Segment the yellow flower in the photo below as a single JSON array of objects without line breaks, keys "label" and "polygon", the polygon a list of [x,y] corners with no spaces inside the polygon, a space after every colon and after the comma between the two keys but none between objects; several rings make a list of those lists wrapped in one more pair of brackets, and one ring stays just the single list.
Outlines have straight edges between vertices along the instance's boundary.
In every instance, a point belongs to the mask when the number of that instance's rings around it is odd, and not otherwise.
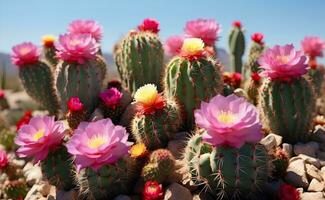
[{"label": "yellow flower", "polygon": [[181,51],[187,55],[196,55],[202,51],[204,50],[204,43],[201,39],[197,38],[188,38],[186,39],[185,39],[182,46]]},{"label": "yellow flower", "polygon": [[142,103],[147,105],[151,105],[154,104],[158,96],[158,94],[157,87],[153,84],[147,84],[139,88],[136,92],[134,96],[136,102]]},{"label": "yellow flower", "polygon": [[130,150],[129,153],[130,153],[130,157],[132,158],[136,158],[143,157],[147,154],[147,150],[145,145],[143,143],[139,143],[134,145],[133,145]]},{"label": "yellow flower", "polygon": [[42,38],[43,45],[48,46],[49,46],[53,45],[55,40],[55,36],[51,35],[44,35]]}]

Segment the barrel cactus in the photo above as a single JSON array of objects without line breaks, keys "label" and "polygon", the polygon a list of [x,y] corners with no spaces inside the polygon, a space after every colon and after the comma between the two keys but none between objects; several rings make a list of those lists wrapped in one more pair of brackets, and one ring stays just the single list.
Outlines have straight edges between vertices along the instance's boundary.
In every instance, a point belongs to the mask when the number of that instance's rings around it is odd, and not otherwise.
[{"label": "barrel cactus", "polygon": [[315,100],[314,91],[309,81],[302,76],[307,73],[307,57],[300,51],[295,51],[294,46],[292,45],[281,46],[277,45],[276,46],[266,51],[260,59],[261,68],[265,69],[259,74],[267,78],[261,87],[261,90],[259,98],[259,104],[265,127],[274,133],[282,136],[285,142],[294,143],[308,139],[308,132],[311,127],[315,109]]},{"label": "barrel cactus", "polygon": [[152,83],[157,85],[160,92],[160,81],[162,76],[164,63],[163,64],[164,56],[164,52],[162,44],[158,36],[159,28],[159,24],[156,20],[150,19],[144,19],[143,24],[138,27],[139,31],[130,31],[126,37],[118,44],[114,52],[114,56],[117,68],[124,86],[129,89],[130,93],[134,93],[137,89],[145,84]]},{"label": "barrel cactus", "polygon": [[236,20],[233,24],[232,30],[230,31],[229,40],[228,40],[231,57],[231,62],[233,69],[234,72],[242,73],[242,57],[244,53],[245,49],[245,40],[241,22],[237,21]]},{"label": "barrel cactus", "polygon": [[220,70],[221,66],[216,60],[206,55],[204,48],[204,44],[201,39],[193,38],[185,39],[180,53],[171,60],[167,66],[164,79],[164,94],[169,98],[175,98],[181,107],[183,116],[185,118],[184,127],[188,129],[192,128],[194,124],[193,110],[197,108],[202,100],[208,100],[215,95],[222,92],[223,87],[222,78]]}]

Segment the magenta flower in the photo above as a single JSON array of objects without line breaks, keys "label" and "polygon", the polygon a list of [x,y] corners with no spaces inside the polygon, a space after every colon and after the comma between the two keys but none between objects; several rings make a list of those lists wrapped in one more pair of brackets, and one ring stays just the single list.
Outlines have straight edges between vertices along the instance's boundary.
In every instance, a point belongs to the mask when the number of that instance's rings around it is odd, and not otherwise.
[{"label": "magenta flower", "polygon": [[67,104],[68,110],[74,112],[82,111],[84,108],[84,106],[79,97],[72,97],[68,100]]},{"label": "magenta flower", "polygon": [[108,107],[109,107],[113,108],[119,104],[119,102],[123,95],[117,88],[113,87],[112,87],[101,93],[99,94],[100,98],[104,104]]},{"label": "magenta flower", "polygon": [[24,65],[31,64],[38,62],[40,54],[40,52],[36,45],[30,42],[24,42],[13,47],[12,50],[13,52],[11,56],[12,63],[20,67]]},{"label": "magenta flower", "polygon": [[17,151],[17,155],[20,157],[34,157],[34,161],[37,162],[42,160],[46,158],[50,150],[57,148],[62,142],[64,135],[64,131],[65,131],[63,123],[54,120],[54,117],[46,116],[41,117],[37,116],[31,119],[29,123],[24,125],[18,130],[18,134],[15,139],[15,143],[20,147]]},{"label": "magenta flower", "polygon": [[146,18],[141,25],[138,26],[138,29],[141,31],[149,31],[153,33],[157,33],[156,34],[160,31],[159,28],[159,23],[158,21],[154,19]]},{"label": "magenta flower", "polygon": [[101,40],[103,32],[103,27],[99,25],[96,21],[92,20],[76,20],[72,22],[71,22],[68,27],[68,31],[69,33],[78,34],[89,34],[98,42]]},{"label": "magenta flower", "polygon": [[72,62],[79,62],[77,63],[82,64],[86,61],[90,59],[94,59],[99,49],[99,45],[95,40],[90,34],[63,34],[65,35],[60,35],[59,39],[59,43],[56,45],[57,53],[57,57],[65,61]]},{"label": "magenta flower", "polygon": [[83,168],[90,167],[96,171],[104,165],[109,164],[113,164],[125,155],[128,154],[128,151],[132,143],[127,141],[128,135],[125,128],[121,126],[115,126],[109,118],[108,119],[104,119],[93,122],[82,122],[74,132],[70,140],[66,145],[69,153],[75,156],[75,162],[77,166],[78,171]]},{"label": "magenta flower", "polygon": [[268,77],[273,80],[273,79],[290,80],[294,78],[297,78],[307,73],[308,65],[308,58],[304,55],[302,51],[296,51],[293,45],[286,44],[288,45],[281,46],[277,45],[272,48],[267,49],[262,55],[258,61],[262,69],[265,69],[259,74],[263,77]]},{"label": "magenta flower", "polygon": [[188,21],[185,26],[184,30],[188,37],[197,38],[199,38],[203,40],[206,45],[210,46],[214,46],[215,42],[217,39],[221,31],[221,27],[217,21],[213,19],[198,19],[196,20]]},{"label": "magenta flower", "polygon": [[262,137],[261,127],[262,128],[259,118],[259,115],[256,107],[246,101],[245,99],[232,94],[226,97],[219,95],[212,98],[209,103],[201,102],[201,108],[194,111],[195,117],[195,121],[198,126],[206,130],[202,137],[204,141],[214,146],[222,146],[227,145],[232,147],[239,148],[246,143],[255,143],[260,141]]},{"label": "magenta flower", "polygon": [[180,54],[183,44],[185,37],[184,35],[174,35],[176,36],[171,36],[168,38],[167,39],[164,46],[165,46],[166,53],[171,56],[175,56],[179,54]]},{"label": "magenta flower", "polygon": [[4,99],[5,98],[5,94],[3,90],[0,89],[0,99]]},{"label": "magenta flower", "polygon": [[305,54],[310,56],[312,58],[319,57],[323,57],[323,51],[325,48],[325,41],[320,38],[321,37],[311,36],[306,36],[301,42],[301,46]]},{"label": "magenta flower", "polygon": [[6,152],[1,148],[0,149],[0,169],[1,169],[5,168],[8,164],[8,156]]}]

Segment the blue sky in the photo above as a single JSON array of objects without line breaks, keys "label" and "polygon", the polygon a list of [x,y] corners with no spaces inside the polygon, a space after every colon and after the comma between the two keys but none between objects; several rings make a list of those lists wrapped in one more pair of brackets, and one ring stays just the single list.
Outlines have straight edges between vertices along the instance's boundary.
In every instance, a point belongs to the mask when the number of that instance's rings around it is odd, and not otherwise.
[{"label": "blue sky", "polygon": [[0,0],[0,52],[10,52],[13,45],[25,41],[31,41],[35,43],[40,43],[40,37],[45,34],[53,34],[57,35],[65,32],[68,23],[73,20],[79,18],[86,19],[90,18],[96,20],[104,26],[103,50],[110,53],[114,43],[130,29],[134,27],[147,17],[155,18],[159,20],[161,24],[161,31],[160,36],[164,39],[170,35],[181,33],[185,23],[187,20],[199,18],[214,18],[221,24],[223,29],[220,40],[216,46],[227,48],[227,39],[229,30],[233,20],[241,20],[246,30],[246,40],[248,40],[250,35],[255,32],[261,32],[265,34],[265,42],[269,45],[292,43],[296,46],[300,46],[300,40],[306,35],[316,35],[325,38],[325,0],[319,0],[209,0],[205,1],[201,0],[190,1],[180,0],[117,0],[113,1],[105,0],[55,0],[51,1],[41,0]]}]

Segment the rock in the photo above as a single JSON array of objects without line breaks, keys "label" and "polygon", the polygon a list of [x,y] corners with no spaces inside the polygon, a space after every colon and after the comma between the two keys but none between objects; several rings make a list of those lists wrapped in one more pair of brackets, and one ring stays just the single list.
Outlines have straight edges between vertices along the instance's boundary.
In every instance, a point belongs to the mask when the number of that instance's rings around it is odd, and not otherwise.
[{"label": "rock", "polygon": [[299,157],[305,161],[305,163],[308,163],[313,165],[317,168],[320,168],[321,166],[319,160],[315,158],[302,154],[299,154],[298,157]]},{"label": "rock", "polygon": [[25,160],[15,159],[14,158],[11,162],[13,165],[19,168],[23,168],[24,167],[26,163]]},{"label": "rock", "polygon": [[247,96],[247,95],[246,91],[241,88],[236,88],[238,89],[235,89],[233,93],[237,96],[240,97],[244,97],[242,98],[248,99]]},{"label": "rock", "polygon": [[129,196],[125,195],[120,195],[116,197],[112,200],[131,200],[131,198]]},{"label": "rock", "polygon": [[293,149],[292,145],[287,143],[283,143],[282,146],[283,151],[287,153],[288,157],[291,158],[292,157]]},{"label": "rock", "polygon": [[314,165],[306,164],[306,168],[307,178],[308,176],[309,180],[316,179],[319,181],[323,181],[323,179],[321,175],[321,173]]},{"label": "rock", "polygon": [[168,186],[165,193],[164,200],[181,200],[179,199],[186,200],[192,200],[192,196],[189,190],[186,188],[177,183],[172,183],[172,184]]},{"label": "rock", "polygon": [[301,200],[324,200],[323,193],[321,192],[305,192],[301,194]]},{"label": "rock", "polygon": [[43,198],[42,194],[39,193],[38,190],[39,185],[36,184],[32,186],[32,187],[27,194],[25,198],[26,199],[30,200],[34,199]]},{"label": "rock", "polygon": [[275,139],[274,135],[270,134],[268,135],[259,142],[264,145],[268,152],[269,151],[275,150],[275,149],[277,145],[276,138]]},{"label": "rock", "polygon": [[321,151],[318,151],[317,153],[317,157],[321,160],[325,161],[325,152]]},{"label": "rock", "polygon": [[305,144],[299,143],[295,145],[294,146],[294,151],[295,155],[303,154],[306,155],[313,157],[316,157],[316,153],[319,149],[319,144],[316,142],[309,142]]},{"label": "rock", "polygon": [[56,199],[59,200],[75,200],[79,199],[77,198],[78,196],[77,192],[74,190],[67,191],[59,190],[56,193]]},{"label": "rock", "polygon": [[325,127],[320,125],[316,125],[314,129],[313,133],[318,140],[322,143],[325,143]]},{"label": "rock", "polygon": [[30,163],[27,163],[23,169],[24,176],[26,177],[26,180],[29,185],[32,185],[39,182],[42,178],[42,174],[41,169],[40,167],[35,165],[35,166],[29,162]]},{"label": "rock", "polygon": [[323,191],[324,187],[324,182],[321,182],[316,179],[312,179],[312,180],[308,188],[308,191],[317,192]]},{"label": "rock", "polygon": [[275,133],[272,133],[268,134],[274,136],[276,141],[276,145],[279,146],[282,144],[283,137],[279,135],[273,134]]},{"label": "rock", "polygon": [[184,149],[186,145],[186,141],[184,140],[172,140],[168,142],[168,144],[167,149],[171,151],[171,153],[176,157],[174,158],[180,159],[182,156],[183,149]]},{"label": "rock", "polygon": [[286,181],[296,187],[300,187],[307,188],[309,184],[308,183],[305,166],[304,160],[300,159],[297,159],[296,157],[291,159],[292,160],[289,164],[285,178]]},{"label": "rock", "polygon": [[39,193],[40,193],[44,196],[47,196],[50,192],[52,186],[47,182],[43,182],[39,184],[37,189]]}]

